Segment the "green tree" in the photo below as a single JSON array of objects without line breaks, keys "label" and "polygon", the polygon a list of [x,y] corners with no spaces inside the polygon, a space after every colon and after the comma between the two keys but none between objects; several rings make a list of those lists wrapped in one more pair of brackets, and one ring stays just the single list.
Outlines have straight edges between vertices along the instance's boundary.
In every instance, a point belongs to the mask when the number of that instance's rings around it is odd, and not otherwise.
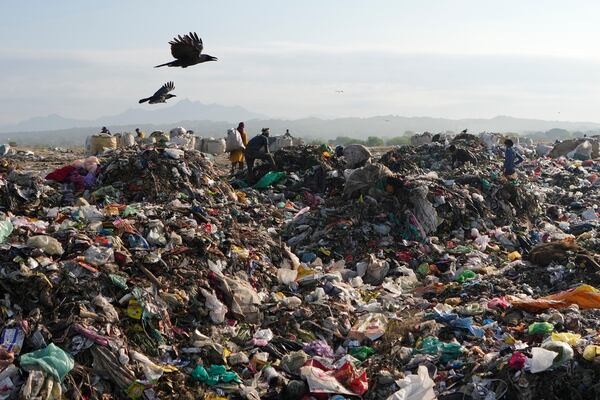
[{"label": "green tree", "polygon": [[386,140],[386,145],[390,146],[405,145],[406,145],[410,143],[410,138],[407,136],[396,136],[398,137],[393,137]]},{"label": "green tree", "polygon": [[382,138],[374,136],[370,136],[367,138],[366,145],[366,146],[373,147],[379,146],[383,146],[384,145],[384,141]]}]

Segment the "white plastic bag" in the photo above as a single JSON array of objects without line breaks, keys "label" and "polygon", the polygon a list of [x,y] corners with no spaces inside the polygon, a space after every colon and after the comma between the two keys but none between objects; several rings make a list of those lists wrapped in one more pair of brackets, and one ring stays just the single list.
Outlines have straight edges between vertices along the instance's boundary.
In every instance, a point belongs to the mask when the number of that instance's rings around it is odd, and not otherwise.
[{"label": "white plastic bag", "polygon": [[225,152],[230,152],[238,150],[242,150],[245,149],[242,139],[241,134],[237,130],[232,128],[228,130],[227,135]]},{"label": "white plastic bag", "polygon": [[396,392],[387,398],[387,400],[433,400],[437,398],[433,389],[434,385],[434,381],[429,376],[427,368],[422,365],[418,367],[417,375],[410,374],[404,378],[397,381],[396,384],[401,388]]},{"label": "white plastic bag", "polygon": [[201,288],[201,292],[205,299],[205,306],[210,310],[209,314],[213,323],[220,324],[224,322],[227,311],[227,307],[221,302],[219,300],[214,294],[210,292],[205,289]]}]

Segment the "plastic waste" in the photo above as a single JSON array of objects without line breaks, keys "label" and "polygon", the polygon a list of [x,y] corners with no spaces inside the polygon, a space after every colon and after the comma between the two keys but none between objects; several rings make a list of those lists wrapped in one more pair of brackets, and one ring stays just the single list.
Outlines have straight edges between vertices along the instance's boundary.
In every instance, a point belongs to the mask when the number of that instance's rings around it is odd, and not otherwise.
[{"label": "plastic waste", "polygon": [[474,279],[477,275],[474,271],[470,270],[464,270],[457,276],[456,280],[461,283],[463,283],[469,280],[470,280]]},{"label": "plastic waste", "polygon": [[200,365],[199,365],[194,368],[191,374],[193,378],[211,386],[217,385],[219,383],[228,383],[233,382],[238,383],[242,383],[242,382],[238,375],[234,372],[228,371],[224,365],[212,365],[207,369]]},{"label": "plastic waste", "polygon": [[593,309],[600,308],[600,291],[592,286],[583,284],[575,288],[537,299],[525,299],[511,298],[510,300],[513,307],[523,309],[528,311],[535,312],[549,308],[562,309],[574,304],[578,305],[582,309]]},{"label": "plastic waste", "polygon": [[553,331],[554,327],[552,323],[546,322],[537,322],[530,324],[528,330],[528,334],[531,335],[547,334]]},{"label": "plastic waste", "polygon": [[13,225],[10,220],[6,219],[1,221],[0,222],[0,243],[1,243],[5,242],[8,237],[9,237],[13,230]]},{"label": "plastic waste", "polygon": [[114,252],[112,248],[106,247],[101,247],[92,245],[85,251],[84,255],[86,262],[92,265],[97,266],[101,266],[106,264],[110,262],[114,262]]},{"label": "plastic waste", "polygon": [[553,362],[553,366],[559,366],[572,359],[574,355],[574,352],[570,345],[564,342],[560,341],[556,341],[548,340],[543,343],[541,347],[544,349],[552,351],[558,353]]},{"label": "plastic waste", "polygon": [[549,350],[539,347],[534,347],[531,351],[532,354],[530,366],[530,373],[537,373],[542,372],[550,368],[558,354],[557,352]]},{"label": "plastic waste", "polygon": [[526,363],[526,357],[523,353],[516,351],[518,352],[514,352],[508,362],[508,364],[510,368],[519,370],[523,368],[525,368],[524,367]]},{"label": "plastic waste", "polygon": [[152,381],[150,382],[157,381],[163,374],[163,369],[150,360],[147,356],[136,351],[131,350],[130,353],[131,359],[141,364],[143,372],[147,380]]},{"label": "plastic waste", "polygon": [[454,360],[458,358],[463,354],[464,350],[462,346],[459,343],[453,342],[448,343],[440,341],[437,337],[429,336],[424,338],[419,348],[415,349],[415,352],[420,353],[436,355],[441,355],[440,360],[444,364],[450,361]]},{"label": "plastic waste", "polygon": [[568,332],[562,332],[560,333],[556,332],[552,332],[551,336],[551,340],[553,341],[557,341],[564,342],[574,347],[581,338],[581,335]]},{"label": "plastic waste", "polygon": [[587,361],[591,361],[595,359],[596,357],[600,356],[600,345],[587,345],[584,349],[583,354],[583,358],[587,360]]},{"label": "plastic waste", "polygon": [[270,171],[259,180],[254,186],[254,188],[259,189],[265,189],[270,186],[276,183],[282,179],[286,176],[286,172],[280,172]]},{"label": "plastic waste", "polygon": [[430,378],[427,367],[420,365],[417,370],[417,374],[410,374],[401,379],[397,380],[396,384],[400,389],[386,399],[388,400],[436,400],[436,395],[434,391],[434,381]]},{"label": "plastic waste", "polygon": [[43,250],[46,254],[51,255],[62,255],[64,252],[63,248],[60,242],[56,239],[52,237],[44,235],[30,237],[27,242],[27,246],[31,248],[35,248]]},{"label": "plastic waste", "polygon": [[228,310],[226,306],[212,293],[201,287],[201,292],[205,299],[205,305],[210,311],[209,315],[214,323],[219,324],[223,323],[225,319],[225,316]]},{"label": "plastic waste", "polygon": [[20,358],[20,363],[21,367],[27,369],[40,368],[58,380],[62,382],[64,378],[74,367],[74,361],[72,357],[62,349],[51,343],[45,348],[31,353],[23,354]]}]

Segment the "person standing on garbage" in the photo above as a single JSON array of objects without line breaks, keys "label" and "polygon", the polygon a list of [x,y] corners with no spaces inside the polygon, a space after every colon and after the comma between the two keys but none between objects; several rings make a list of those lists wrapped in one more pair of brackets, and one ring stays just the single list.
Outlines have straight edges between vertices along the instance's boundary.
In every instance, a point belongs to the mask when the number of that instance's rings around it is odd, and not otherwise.
[{"label": "person standing on garbage", "polygon": [[135,128],[136,136],[139,140],[141,140],[145,138],[145,134],[144,132],[139,129],[141,128]]},{"label": "person standing on garbage", "polygon": [[273,170],[275,167],[275,162],[272,155],[269,150],[269,134],[270,136],[269,128],[263,128],[260,135],[256,136],[249,141],[246,147],[245,154],[246,162],[248,170],[248,178],[251,182],[254,178],[254,164],[256,159],[267,161]]},{"label": "person standing on garbage", "polygon": [[506,147],[505,151],[504,170],[504,176],[508,178],[514,176],[516,171],[515,167],[524,161],[521,155],[519,155],[513,148],[514,144],[511,139],[505,139],[504,143]]},{"label": "person standing on garbage", "polygon": [[[244,149],[237,149],[239,150],[234,150],[230,152],[229,159],[231,163],[231,173],[234,174],[236,164],[241,172],[243,170],[244,162]],[[240,122],[236,129],[239,133],[241,137],[243,145],[248,146],[248,137],[245,128],[244,122]]]},{"label": "person standing on garbage", "polygon": [[112,135],[110,131],[106,128],[108,127],[103,126],[100,133],[103,134],[105,134]]}]

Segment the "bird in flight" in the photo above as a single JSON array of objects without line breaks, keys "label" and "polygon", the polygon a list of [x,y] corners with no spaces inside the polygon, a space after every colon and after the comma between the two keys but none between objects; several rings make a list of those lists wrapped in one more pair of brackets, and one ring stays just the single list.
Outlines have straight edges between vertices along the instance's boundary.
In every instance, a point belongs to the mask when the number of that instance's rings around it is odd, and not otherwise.
[{"label": "bird in flight", "polygon": [[150,103],[148,104],[165,103],[169,99],[177,96],[169,93],[175,89],[174,83],[171,81],[166,83],[157,91],[150,97],[141,99],[139,101],[140,104],[146,102]]},{"label": "bird in flight", "polygon": [[182,37],[181,35],[169,42],[171,49],[171,54],[176,60],[156,66],[155,67],[169,66],[170,67],[180,67],[184,68],[201,63],[209,61],[217,61],[217,58],[206,54],[201,54],[203,50],[203,43],[196,33],[190,33]]},{"label": "bird in flight", "polygon": [[344,93],[344,91],[342,90],[336,90],[336,93]]}]

